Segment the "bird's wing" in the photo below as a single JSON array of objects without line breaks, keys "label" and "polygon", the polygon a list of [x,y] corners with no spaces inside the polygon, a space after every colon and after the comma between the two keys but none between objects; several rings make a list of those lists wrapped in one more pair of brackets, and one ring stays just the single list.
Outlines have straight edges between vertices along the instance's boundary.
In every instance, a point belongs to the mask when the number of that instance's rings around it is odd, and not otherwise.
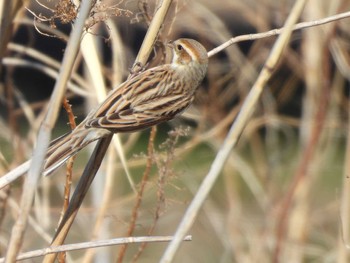
[{"label": "bird's wing", "polygon": [[150,70],[148,70],[125,82],[110,94],[97,110],[87,119],[85,125],[86,127],[103,128],[115,132],[128,132],[143,129],[171,119],[176,115],[185,110],[194,98],[181,93],[179,87],[169,79],[169,71],[164,70],[164,68],[157,67]]}]

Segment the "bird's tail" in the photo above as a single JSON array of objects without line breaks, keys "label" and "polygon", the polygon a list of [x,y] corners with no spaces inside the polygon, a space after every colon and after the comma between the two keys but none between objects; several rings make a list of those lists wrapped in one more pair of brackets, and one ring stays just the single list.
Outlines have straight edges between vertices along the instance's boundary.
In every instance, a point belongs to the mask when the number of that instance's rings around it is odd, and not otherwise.
[{"label": "bird's tail", "polygon": [[75,130],[60,137],[51,142],[45,159],[43,175],[45,176],[49,175],[66,162],[68,159],[76,154],[83,148],[92,142],[104,136],[106,134],[95,132],[92,128],[91,130],[81,129],[76,128]]},{"label": "bird's tail", "polygon": [[65,134],[51,142],[47,153],[44,165],[43,175],[45,176],[49,175],[54,172],[57,168],[64,164],[68,159],[76,154],[82,147],[77,148],[73,148],[71,143],[72,139],[73,132],[72,132]]}]

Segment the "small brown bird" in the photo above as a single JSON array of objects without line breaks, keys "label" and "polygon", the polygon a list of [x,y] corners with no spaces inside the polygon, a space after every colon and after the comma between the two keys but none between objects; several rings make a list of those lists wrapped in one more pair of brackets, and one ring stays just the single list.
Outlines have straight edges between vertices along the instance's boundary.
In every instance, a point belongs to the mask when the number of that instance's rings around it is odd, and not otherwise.
[{"label": "small brown bird", "polygon": [[112,91],[97,109],[92,110],[84,120],[71,132],[53,141],[49,147],[46,160],[44,166],[44,175],[49,175],[71,157],[91,142],[113,133],[137,131],[172,119],[177,115],[181,113],[191,104],[194,99],[194,94],[199,85],[202,81],[206,74],[208,65],[208,58],[206,49],[196,40],[182,38],[168,44],[171,51],[171,63],[158,66],[144,71],[132,78],[127,80]]}]

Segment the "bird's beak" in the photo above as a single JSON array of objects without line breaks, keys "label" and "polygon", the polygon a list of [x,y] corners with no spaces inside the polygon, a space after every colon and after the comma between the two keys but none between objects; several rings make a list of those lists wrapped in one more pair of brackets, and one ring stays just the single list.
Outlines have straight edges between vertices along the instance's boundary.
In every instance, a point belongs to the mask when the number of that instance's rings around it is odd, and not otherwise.
[{"label": "bird's beak", "polygon": [[171,41],[167,43],[166,44],[167,47],[174,48],[174,45],[172,41]]},{"label": "bird's beak", "polygon": [[165,63],[171,63],[173,58],[173,54],[174,46],[173,42],[169,42],[165,44]]}]

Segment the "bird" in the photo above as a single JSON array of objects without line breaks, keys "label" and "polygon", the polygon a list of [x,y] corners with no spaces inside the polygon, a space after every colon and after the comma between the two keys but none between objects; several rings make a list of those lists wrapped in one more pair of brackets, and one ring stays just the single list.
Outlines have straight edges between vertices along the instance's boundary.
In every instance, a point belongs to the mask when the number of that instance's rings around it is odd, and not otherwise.
[{"label": "bird", "polygon": [[110,92],[105,99],[97,108],[92,110],[80,124],[72,131],[52,141],[48,149],[45,160],[43,174],[45,176],[52,174],[55,170],[66,162],[69,158],[73,156],[90,143],[113,133],[122,133],[138,131],[170,120],[180,114],[191,105],[194,99],[195,92],[203,80],[207,72],[208,64],[208,57],[207,52],[203,45],[196,40],[185,38],[181,38],[167,44],[169,63],[164,64],[145,70],[134,76],[128,79]]}]

